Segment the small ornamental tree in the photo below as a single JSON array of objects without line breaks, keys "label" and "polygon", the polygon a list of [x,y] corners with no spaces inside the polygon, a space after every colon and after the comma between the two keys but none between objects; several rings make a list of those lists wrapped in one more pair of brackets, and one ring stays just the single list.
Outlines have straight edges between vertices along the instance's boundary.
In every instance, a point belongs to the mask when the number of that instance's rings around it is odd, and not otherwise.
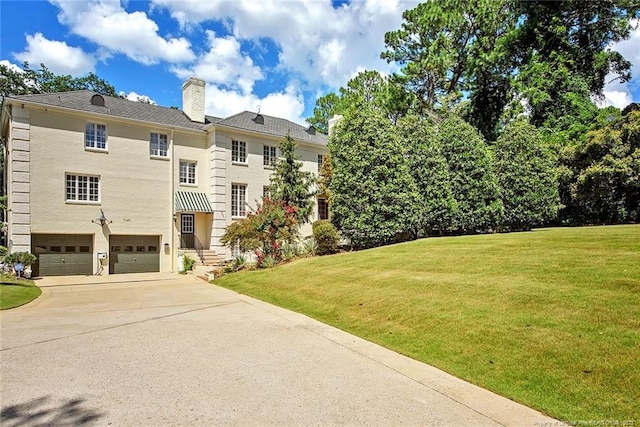
[{"label": "small ornamental tree", "polygon": [[271,176],[270,196],[274,199],[284,201],[287,205],[296,207],[298,218],[302,223],[308,222],[313,210],[314,204],[313,197],[315,194],[312,188],[315,184],[315,178],[312,172],[302,170],[303,163],[300,161],[295,152],[297,145],[291,136],[288,133],[280,143],[279,146],[281,158],[277,159],[274,165],[274,171]]},{"label": "small ornamental tree", "polygon": [[282,260],[282,243],[292,243],[297,239],[299,226],[298,208],[283,201],[266,197],[258,207],[255,213],[249,213],[245,219],[234,222],[227,227],[221,239],[222,244],[231,247],[237,244],[242,252],[254,251],[258,266],[275,264]]},{"label": "small ornamental tree", "polygon": [[534,126],[524,121],[520,120],[508,125],[504,131],[497,140],[494,148],[496,173],[500,186],[500,195],[504,207],[503,226],[507,229],[513,231],[529,230],[532,226],[541,225],[556,217],[560,203],[556,176],[555,157],[545,146],[541,135]]}]

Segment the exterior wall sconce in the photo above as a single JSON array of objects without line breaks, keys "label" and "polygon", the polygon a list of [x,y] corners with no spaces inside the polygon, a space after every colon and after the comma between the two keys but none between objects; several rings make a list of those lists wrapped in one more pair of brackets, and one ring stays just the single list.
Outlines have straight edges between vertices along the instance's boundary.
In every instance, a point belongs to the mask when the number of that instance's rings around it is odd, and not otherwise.
[{"label": "exterior wall sconce", "polygon": [[100,217],[90,222],[103,226],[110,224],[112,221],[106,218],[102,209],[100,209],[101,213]]}]

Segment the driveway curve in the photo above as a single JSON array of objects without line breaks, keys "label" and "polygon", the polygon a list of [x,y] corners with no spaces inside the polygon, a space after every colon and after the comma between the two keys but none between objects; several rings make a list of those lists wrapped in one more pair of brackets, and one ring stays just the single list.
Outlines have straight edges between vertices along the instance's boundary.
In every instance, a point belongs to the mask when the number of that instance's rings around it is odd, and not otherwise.
[{"label": "driveway curve", "polygon": [[193,276],[146,274],[114,277],[79,277],[40,279],[43,295],[28,305],[0,313],[0,400],[2,407],[1,424],[7,426],[34,425],[340,425],[494,426],[498,425],[551,426],[559,423],[535,411],[465,382],[436,369],[303,316],[209,284]]}]

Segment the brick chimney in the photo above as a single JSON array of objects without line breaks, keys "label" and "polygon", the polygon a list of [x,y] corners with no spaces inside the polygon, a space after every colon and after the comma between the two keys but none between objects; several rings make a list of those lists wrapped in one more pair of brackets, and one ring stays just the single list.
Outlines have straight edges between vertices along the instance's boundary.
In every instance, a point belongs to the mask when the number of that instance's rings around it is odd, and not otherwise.
[{"label": "brick chimney", "polygon": [[205,81],[191,76],[182,86],[183,102],[183,111],[193,122],[205,123],[205,114],[204,110],[205,104]]}]

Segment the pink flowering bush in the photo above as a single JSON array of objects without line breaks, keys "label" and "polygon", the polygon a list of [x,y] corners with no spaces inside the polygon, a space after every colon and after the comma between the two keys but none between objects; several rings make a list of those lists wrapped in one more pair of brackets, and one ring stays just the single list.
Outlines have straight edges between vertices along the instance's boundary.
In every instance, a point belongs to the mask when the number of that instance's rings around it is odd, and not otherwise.
[{"label": "pink flowering bush", "polygon": [[258,267],[265,267],[274,265],[282,260],[282,243],[293,243],[298,237],[299,221],[298,208],[280,200],[276,200],[266,197],[254,213],[249,213],[245,219],[234,222],[227,227],[221,240],[223,244],[230,246],[237,244],[242,252],[253,251],[256,256]]}]

